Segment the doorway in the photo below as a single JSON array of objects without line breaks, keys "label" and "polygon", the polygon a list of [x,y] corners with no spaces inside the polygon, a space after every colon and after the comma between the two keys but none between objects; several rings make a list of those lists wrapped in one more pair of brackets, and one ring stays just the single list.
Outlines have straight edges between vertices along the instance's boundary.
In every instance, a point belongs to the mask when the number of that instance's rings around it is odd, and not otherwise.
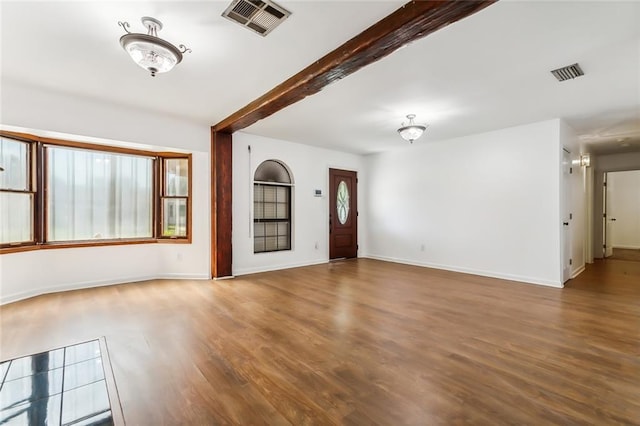
[{"label": "doorway", "polygon": [[603,219],[604,258],[618,258],[628,260],[640,260],[640,170],[606,172],[604,178]]},{"label": "doorway", "polygon": [[358,216],[357,205],[357,172],[337,169],[329,169],[330,190],[329,195],[330,200],[329,205],[329,259],[349,258],[353,258],[357,257],[357,220]]},{"label": "doorway", "polygon": [[563,148],[562,167],[563,172],[562,189],[562,230],[561,238],[562,244],[561,248],[562,252],[562,282],[565,283],[571,278],[572,269],[571,248],[571,228],[570,226],[572,218],[571,207],[571,176],[572,172],[570,152]]}]

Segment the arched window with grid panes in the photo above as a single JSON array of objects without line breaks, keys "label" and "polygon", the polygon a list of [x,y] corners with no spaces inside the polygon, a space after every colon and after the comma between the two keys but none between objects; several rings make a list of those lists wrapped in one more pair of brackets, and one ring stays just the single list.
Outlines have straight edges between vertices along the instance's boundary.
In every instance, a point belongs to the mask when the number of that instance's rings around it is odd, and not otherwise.
[{"label": "arched window with grid panes", "polygon": [[260,253],[287,250],[291,250],[291,238],[292,230],[291,207],[293,180],[290,172],[285,164],[276,160],[267,160],[259,165],[254,175],[254,253]]}]

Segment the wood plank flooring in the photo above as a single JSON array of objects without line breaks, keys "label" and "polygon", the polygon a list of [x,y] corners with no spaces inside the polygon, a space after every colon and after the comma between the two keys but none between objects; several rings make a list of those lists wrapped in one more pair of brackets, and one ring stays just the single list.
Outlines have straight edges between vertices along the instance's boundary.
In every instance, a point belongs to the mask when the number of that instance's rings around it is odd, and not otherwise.
[{"label": "wood plank flooring", "polygon": [[613,248],[613,254],[609,259],[627,260],[640,261],[640,249],[629,249]]},{"label": "wood plank flooring", "polygon": [[126,423],[132,425],[295,424],[479,425],[520,424],[640,424],[640,263],[612,260],[597,262],[562,290],[411,266],[362,259],[253,275],[224,281],[157,281],[97,288],[42,296],[0,307],[0,359],[4,360],[105,335]]}]

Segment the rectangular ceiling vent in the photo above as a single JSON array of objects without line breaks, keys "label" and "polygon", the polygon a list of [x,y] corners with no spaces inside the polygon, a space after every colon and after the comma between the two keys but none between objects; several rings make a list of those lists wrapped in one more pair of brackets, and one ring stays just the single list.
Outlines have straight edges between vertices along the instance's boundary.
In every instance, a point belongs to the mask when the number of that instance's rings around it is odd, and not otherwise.
[{"label": "rectangular ceiling vent", "polygon": [[263,36],[267,35],[289,16],[291,13],[279,5],[269,0],[234,0],[223,13],[222,16],[239,24]]},{"label": "rectangular ceiling vent", "polygon": [[584,73],[577,62],[575,64],[567,66],[557,69],[550,71],[560,82],[576,78],[580,76],[584,75]]}]

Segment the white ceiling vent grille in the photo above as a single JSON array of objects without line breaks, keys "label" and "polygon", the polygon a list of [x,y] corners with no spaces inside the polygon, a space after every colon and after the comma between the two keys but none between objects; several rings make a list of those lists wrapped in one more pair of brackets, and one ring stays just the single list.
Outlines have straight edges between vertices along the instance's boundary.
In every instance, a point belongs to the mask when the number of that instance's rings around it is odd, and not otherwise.
[{"label": "white ceiling vent grille", "polygon": [[584,75],[584,73],[577,62],[575,64],[567,66],[557,69],[550,71],[560,82],[576,78],[580,76]]},{"label": "white ceiling vent grille", "polygon": [[263,36],[267,35],[289,16],[291,13],[279,5],[269,0],[234,0],[223,13],[222,16],[240,24]]}]

